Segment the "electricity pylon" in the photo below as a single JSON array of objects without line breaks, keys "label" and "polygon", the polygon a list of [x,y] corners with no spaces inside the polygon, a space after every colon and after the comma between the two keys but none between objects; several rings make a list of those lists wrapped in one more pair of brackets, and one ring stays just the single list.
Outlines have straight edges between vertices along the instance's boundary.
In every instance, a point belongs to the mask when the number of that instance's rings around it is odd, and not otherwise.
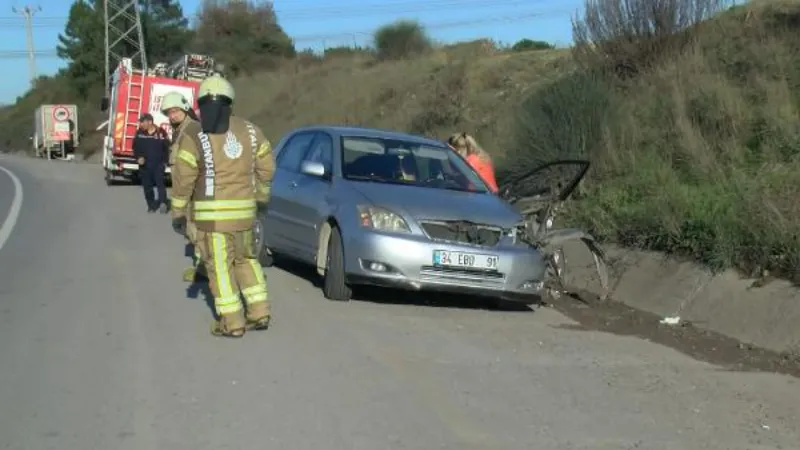
[{"label": "electricity pylon", "polygon": [[146,73],[148,68],[140,12],[139,0],[104,0],[105,36],[105,84],[106,92],[110,91],[110,75],[112,68],[116,66],[122,58],[131,58],[134,67]]}]

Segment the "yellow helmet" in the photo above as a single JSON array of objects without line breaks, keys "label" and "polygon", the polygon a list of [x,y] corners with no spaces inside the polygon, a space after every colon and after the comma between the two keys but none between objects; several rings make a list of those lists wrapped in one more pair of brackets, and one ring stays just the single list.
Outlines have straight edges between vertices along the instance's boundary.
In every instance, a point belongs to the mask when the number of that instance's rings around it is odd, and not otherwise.
[{"label": "yellow helmet", "polygon": [[161,111],[164,113],[170,109],[174,108],[178,108],[184,111],[190,110],[191,106],[184,96],[180,92],[173,91],[164,95],[161,102]]},{"label": "yellow helmet", "polygon": [[207,97],[213,98],[218,97],[226,98],[230,102],[232,103],[235,97],[233,86],[224,78],[217,74],[215,74],[204,79],[199,86],[198,95],[198,101]]}]

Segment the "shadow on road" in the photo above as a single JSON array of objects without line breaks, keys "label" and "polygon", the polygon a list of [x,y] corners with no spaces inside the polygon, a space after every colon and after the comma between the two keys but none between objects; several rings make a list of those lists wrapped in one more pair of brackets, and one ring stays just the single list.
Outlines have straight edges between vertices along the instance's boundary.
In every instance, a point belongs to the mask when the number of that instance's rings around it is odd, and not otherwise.
[{"label": "shadow on road", "polygon": [[210,290],[207,280],[195,278],[195,280],[189,284],[186,290],[186,294],[188,298],[193,299],[203,298],[212,315],[216,318],[216,309],[215,309],[213,296]]},{"label": "shadow on road", "polygon": [[[527,305],[511,302],[499,301],[489,298],[446,293],[406,291],[397,289],[372,287],[373,286],[358,286],[353,289],[353,300],[391,305],[403,305],[458,309],[478,309],[511,312],[533,312],[533,308]],[[315,269],[303,264],[294,261],[283,259],[275,259],[275,267],[305,280],[318,289],[322,289],[322,278],[317,274]]]}]

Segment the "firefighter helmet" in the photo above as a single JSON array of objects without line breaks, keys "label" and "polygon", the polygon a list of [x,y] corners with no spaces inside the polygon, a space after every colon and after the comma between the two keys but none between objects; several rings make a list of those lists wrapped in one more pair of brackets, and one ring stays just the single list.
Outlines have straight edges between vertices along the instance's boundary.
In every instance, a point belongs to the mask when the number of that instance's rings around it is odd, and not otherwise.
[{"label": "firefighter helmet", "polygon": [[190,110],[191,106],[185,97],[181,93],[174,91],[168,93],[162,98],[161,107],[161,111],[165,113],[165,112],[173,108],[178,108],[184,111]]},{"label": "firefighter helmet", "polygon": [[198,95],[198,101],[203,100],[203,103],[210,100],[220,99],[232,104],[235,97],[234,89],[230,82],[218,74],[216,74],[204,79],[199,86]]}]

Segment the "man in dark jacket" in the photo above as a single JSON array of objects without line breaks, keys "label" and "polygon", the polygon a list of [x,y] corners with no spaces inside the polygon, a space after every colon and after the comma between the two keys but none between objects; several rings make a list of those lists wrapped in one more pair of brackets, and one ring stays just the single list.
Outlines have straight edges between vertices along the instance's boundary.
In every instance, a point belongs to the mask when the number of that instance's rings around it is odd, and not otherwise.
[{"label": "man in dark jacket", "polygon": [[[156,212],[161,206],[161,212],[166,214],[169,210],[165,184],[165,170],[169,157],[169,139],[166,133],[155,125],[151,114],[147,113],[140,117],[140,127],[134,138],[133,145],[133,151],[139,165],[139,172],[149,213]],[[153,187],[157,188],[158,198],[154,198]]]}]

